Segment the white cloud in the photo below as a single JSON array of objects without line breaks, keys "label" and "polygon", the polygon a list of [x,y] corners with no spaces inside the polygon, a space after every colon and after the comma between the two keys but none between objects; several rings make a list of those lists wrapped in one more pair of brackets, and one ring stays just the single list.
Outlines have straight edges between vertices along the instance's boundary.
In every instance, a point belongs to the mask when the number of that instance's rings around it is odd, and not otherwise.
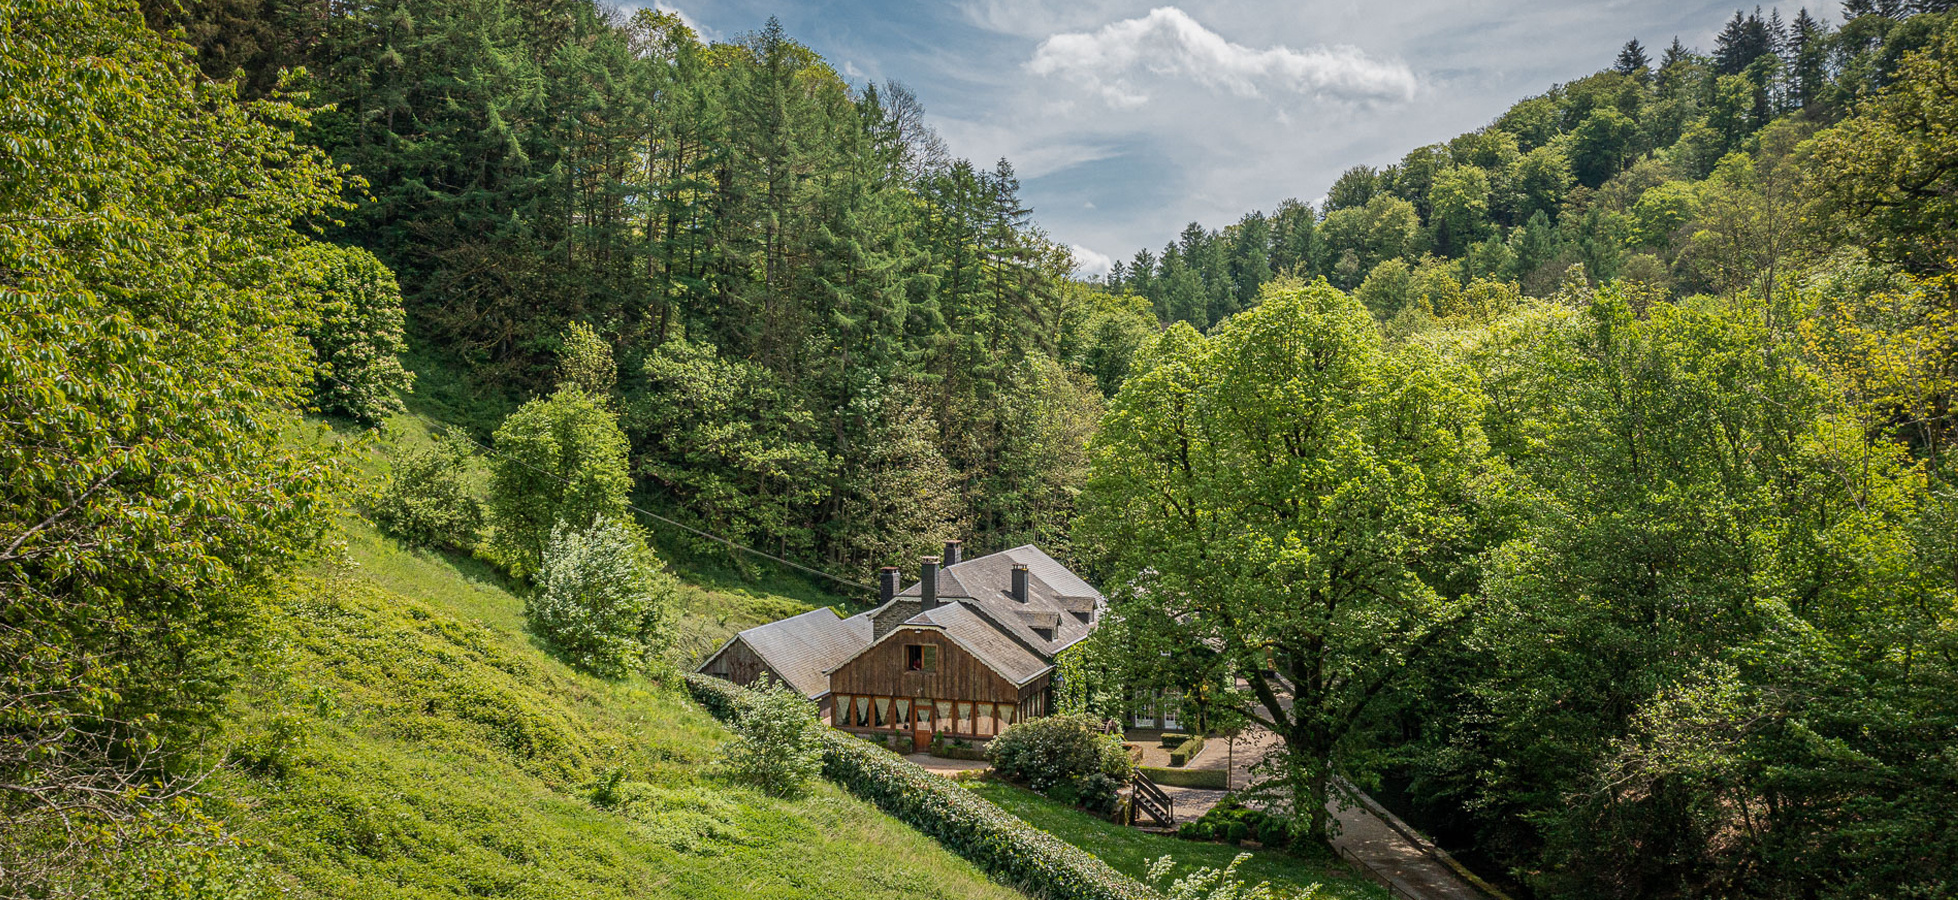
[{"label": "white cloud", "polygon": [[1087,276],[1105,276],[1111,269],[1113,262],[1111,257],[1080,245],[1073,245],[1069,247],[1075,261],[1077,273]]},{"label": "white cloud", "polygon": [[696,19],[678,7],[661,0],[656,0],[651,5],[656,11],[675,15],[704,42],[712,42],[720,40],[721,36],[719,32],[704,26]]},{"label": "white cloud", "polygon": [[1101,96],[1111,107],[1137,109],[1151,100],[1137,77],[1143,74],[1190,81],[1242,97],[1261,97],[1268,91],[1353,100],[1412,100],[1417,86],[1416,76],[1405,64],[1374,59],[1356,47],[1344,45],[1297,50],[1281,45],[1259,50],[1231,42],[1175,7],[1158,7],[1144,16],[1111,23],[1093,32],[1070,32],[1051,35],[1037,47],[1026,68],[1037,76],[1066,76]]}]

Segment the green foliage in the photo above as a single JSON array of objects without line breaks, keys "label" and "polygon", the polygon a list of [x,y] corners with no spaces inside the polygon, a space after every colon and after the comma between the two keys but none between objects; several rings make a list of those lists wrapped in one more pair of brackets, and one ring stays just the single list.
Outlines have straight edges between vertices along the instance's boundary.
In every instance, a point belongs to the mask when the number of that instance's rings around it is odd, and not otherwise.
[{"label": "green foliage", "polygon": [[[788,389],[765,367],[719,354],[713,345],[675,337],[665,342],[643,363],[643,390],[628,400],[627,426],[633,436],[637,473],[649,488],[706,530],[745,543],[759,542],[769,535],[787,536],[798,509],[819,496],[834,463],[812,440],[814,419],[790,399]],[[799,534],[798,549],[805,548],[811,535]]]},{"label": "green foliage", "polygon": [[817,720],[813,703],[793,689],[769,680],[739,696],[735,715],[729,721],[737,737],[723,749],[724,764],[737,775],[775,796],[797,796],[805,790],[806,784],[822,770],[822,724]]},{"label": "green foliage", "polygon": [[531,401],[507,418],[493,438],[496,452],[489,458],[489,493],[486,508],[489,531],[484,543],[490,558],[519,578],[538,574],[547,541],[559,522],[585,522],[624,515],[631,480],[627,471],[626,442],[614,414],[599,400],[575,386],[562,388],[549,397]]},{"label": "green foliage", "polygon": [[[315,0],[189,4],[142,0],[154,24],[180,27],[220,78],[241,64],[250,90],[266,91],[287,68],[320,111],[308,135],[367,186],[333,238],[370,249],[398,272],[422,374],[420,402],[463,407],[446,419],[481,430],[484,419],[571,382],[593,397],[617,395],[631,438],[632,470],[661,514],[742,542],[857,575],[915,551],[928,535],[961,536],[990,549],[1035,539],[1026,521],[969,506],[978,486],[1044,497],[1054,479],[995,449],[1018,436],[999,433],[996,401],[1019,393],[1026,361],[1058,359],[1064,339],[1084,354],[1068,361],[1113,386],[1137,322],[1102,319],[1083,341],[1067,332],[1072,256],[1033,226],[1011,166],[950,159],[914,95],[897,85],[855,85],[776,25],[711,45],[672,12],[617,11],[589,0],[405,0],[337,7]],[[703,565],[727,565],[726,548],[662,531],[662,544],[693,551]],[[895,500],[917,490],[917,516]],[[534,564],[534,548],[517,550],[517,566]],[[609,349],[615,371],[588,354]],[[556,518],[535,525],[538,544]]]},{"label": "green foliage", "polygon": [[[1188,328],[1174,327],[1144,351],[1148,364],[1119,393],[1095,445],[1095,463],[1081,524],[1112,584],[1128,585],[1111,597],[1111,610],[1138,643],[1138,656],[1215,654],[1219,669],[1249,680],[1252,693],[1226,695],[1221,705],[1257,713],[1284,740],[1287,789],[1301,808],[1321,810],[1332,767],[1355,761],[1345,750],[1371,700],[1402,676],[1406,659],[1426,652],[1466,610],[1475,572],[1468,563],[1486,537],[1486,510],[1500,491],[1500,471],[1474,422],[1482,402],[1460,372],[1417,346],[1387,354],[1370,317],[1358,302],[1326,284],[1278,283],[1268,288],[1261,304],[1203,338]],[[1266,667],[1283,674],[1295,698],[1283,703]],[[1347,674],[1330,682],[1310,675],[1330,668]],[[1313,834],[1323,834],[1323,812],[1315,812]]]},{"label": "green foliage", "polygon": [[1131,764],[1118,736],[1105,734],[1099,730],[1100,721],[1091,717],[1059,715],[1027,720],[1013,724],[987,744],[986,753],[996,772],[1007,779],[1025,783],[1035,791],[1046,793],[1065,787],[1078,789],[1077,782],[1096,774],[1125,779],[1131,770]]},{"label": "green foliage", "polygon": [[395,393],[408,391],[412,383],[412,374],[404,370],[398,356],[406,349],[401,294],[392,271],[366,250],[313,243],[299,256],[307,271],[304,288],[314,299],[302,332],[312,346],[316,367],[312,391],[314,405],[325,414],[346,417],[369,427],[404,408]]},{"label": "green foliage", "polygon": [[[913,826],[984,869],[996,879],[1043,900],[1150,900],[1154,893],[1099,860],[1010,815],[949,780],[933,774],[870,743],[844,733],[820,729],[824,776]],[[716,716],[738,716],[745,690],[725,680],[689,674],[685,681],[694,698]]]},{"label": "green foliage", "polygon": [[600,517],[581,528],[562,520],[552,530],[537,577],[538,590],[526,601],[525,613],[531,628],[578,669],[608,678],[646,670],[660,657],[671,640],[676,582],[647,546],[643,534],[627,520]]},{"label": "green foliage", "polygon": [[1846,238],[1869,247],[1878,256],[1926,274],[1958,270],[1958,243],[1954,243],[1949,223],[1958,217],[1958,139],[1953,135],[1952,123],[1958,120],[1958,103],[1949,87],[1958,72],[1958,19],[1947,15],[1928,47],[1905,58],[1891,86],[1871,105],[1867,114],[1854,117],[1816,137],[1814,154],[1820,176],[1816,180],[1817,194],[1845,217]]},{"label": "green foliage", "polygon": [[[342,184],[324,154],[293,139],[307,115],[283,102],[240,103],[232,86],[204,81],[181,46],[162,40],[124,3],[0,1],[0,296],[0,674],[0,864],[8,890],[36,896],[71,887],[86,892],[103,865],[131,886],[181,873],[185,883],[212,883],[203,866],[227,839],[210,834],[188,803],[196,773],[183,756],[208,735],[244,662],[263,651],[265,591],[317,544],[344,476],[333,455],[280,444],[306,398],[312,355],[303,336],[312,256],[292,223],[329,215]],[[175,833],[182,842],[119,855],[119,844]]]},{"label": "green foliage", "polygon": [[611,349],[588,323],[574,321],[566,327],[558,357],[558,386],[577,387],[590,396],[602,398],[609,396],[617,383],[617,369]]},{"label": "green foliage", "polygon": [[1054,689],[1054,710],[1062,715],[1087,717],[1100,721],[1121,718],[1127,710],[1128,677],[1114,629],[1098,628],[1087,637],[1056,654],[1055,665],[1057,670]]},{"label": "green foliage", "polygon": [[1190,760],[1200,754],[1205,743],[1205,738],[1201,735],[1183,737],[1170,752],[1170,766],[1177,767],[1187,765]]},{"label": "green foliage", "polygon": [[1195,820],[1178,828],[1176,836],[1192,840],[1216,840],[1234,844],[1253,839],[1266,849],[1281,850],[1289,848],[1299,834],[1297,823],[1290,817],[1282,814],[1244,807],[1234,796],[1229,796]]},{"label": "green foliage", "polygon": [[405,450],[392,458],[387,480],[373,502],[372,514],[377,524],[407,543],[425,547],[440,547],[468,551],[475,547],[483,521],[482,507],[474,489],[471,476],[472,445],[453,434],[430,445]]},{"label": "green foliage", "polygon": [[1171,875],[1184,875],[1202,868],[1224,869],[1239,854],[1250,854],[1238,871],[1246,878],[1269,883],[1282,894],[1355,898],[1385,898],[1388,893],[1328,854],[1317,857],[1258,849],[1242,850],[1219,843],[1196,842],[1122,825],[1063,805],[1019,787],[997,781],[974,783],[971,790],[1030,824],[1075,846],[1089,848],[1115,869],[1140,880],[1147,879],[1154,864],[1164,855],[1172,855],[1179,863]]},{"label": "green foliage", "polygon": [[[1250,858],[1250,854],[1239,854],[1223,869],[1201,868],[1164,886],[1176,861],[1166,854],[1151,865],[1149,881],[1163,890],[1164,896],[1170,900],[1274,900],[1277,896],[1267,882],[1248,887],[1235,876],[1239,866]],[[1313,896],[1317,891],[1309,889],[1303,896]]]}]

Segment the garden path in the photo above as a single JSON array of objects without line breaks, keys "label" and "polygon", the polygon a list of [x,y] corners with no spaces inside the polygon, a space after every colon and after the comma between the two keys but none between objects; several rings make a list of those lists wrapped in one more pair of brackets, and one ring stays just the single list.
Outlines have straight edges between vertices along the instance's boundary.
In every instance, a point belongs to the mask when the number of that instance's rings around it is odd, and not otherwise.
[{"label": "garden path", "polygon": [[947,776],[961,772],[983,770],[990,768],[990,764],[982,760],[960,760],[937,757],[925,752],[907,754],[904,758],[935,774]]},{"label": "garden path", "polygon": [[[1393,888],[1396,896],[1416,900],[1487,900],[1488,895],[1476,889],[1448,863],[1445,853],[1351,785],[1341,780],[1341,786],[1352,793],[1353,799],[1335,798],[1327,806],[1341,827],[1332,844],[1339,853]],[[1194,769],[1231,769],[1230,785],[1237,789],[1251,781],[1251,768],[1279,746],[1279,738],[1267,729],[1254,725],[1233,740],[1210,740],[1188,767]],[[1222,800],[1227,791],[1162,786],[1173,800],[1178,824],[1199,818]]]}]

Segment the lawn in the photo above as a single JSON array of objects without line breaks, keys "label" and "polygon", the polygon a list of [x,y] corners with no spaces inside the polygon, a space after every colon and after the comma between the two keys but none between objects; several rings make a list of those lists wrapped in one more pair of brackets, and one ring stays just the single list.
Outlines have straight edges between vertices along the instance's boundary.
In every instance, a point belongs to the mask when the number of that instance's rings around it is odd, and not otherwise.
[{"label": "lawn", "polygon": [[1280,852],[1244,849],[1219,843],[1194,842],[1113,824],[1024,789],[995,781],[972,782],[971,789],[995,804],[1054,836],[1101,858],[1119,872],[1145,880],[1152,861],[1169,854],[1177,861],[1171,877],[1179,877],[1199,867],[1223,868],[1240,852],[1252,855],[1237,872],[1246,883],[1268,882],[1284,896],[1318,884],[1322,891],[1316,896],[1349,900],[1387,900],[1386,891],[1351,872],[1344,864],[1334,861],[1315,861]]}]

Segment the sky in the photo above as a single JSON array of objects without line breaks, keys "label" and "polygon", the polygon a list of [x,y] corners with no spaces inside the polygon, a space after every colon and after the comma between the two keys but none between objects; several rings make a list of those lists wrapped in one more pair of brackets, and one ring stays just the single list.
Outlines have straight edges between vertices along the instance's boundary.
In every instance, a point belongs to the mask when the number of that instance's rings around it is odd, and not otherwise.
[{"label": "sky", "polygon": [[[988,166],[1004,155],[1018,171],[1024,199],[1051,238],[1074,249],[1082,274],[1095,275],[1141,248],[1159,249],[1192,221],[1220,229],[1252,209],[1270,210],[1287,197],[1317,202],[1340,172],[1358,163],[1384,167],[1412,149],[1484,126],[1518,100],[1609,66],[1626,39],[1639,38],[1655,60],[1674,37],[1704,51],[1738,6],[1731,0],[1297,0],[1181,0],[1174,5],[1124,0],[888,0],[789,2],[762,0],[657,0],[711,40],[732,40],[777,16],[791,37],[819,52],[853,84],[901,82],[916,93],[953,154]],[[1807,4],[1817,19],[1839,20],[1838,1]]]}]

